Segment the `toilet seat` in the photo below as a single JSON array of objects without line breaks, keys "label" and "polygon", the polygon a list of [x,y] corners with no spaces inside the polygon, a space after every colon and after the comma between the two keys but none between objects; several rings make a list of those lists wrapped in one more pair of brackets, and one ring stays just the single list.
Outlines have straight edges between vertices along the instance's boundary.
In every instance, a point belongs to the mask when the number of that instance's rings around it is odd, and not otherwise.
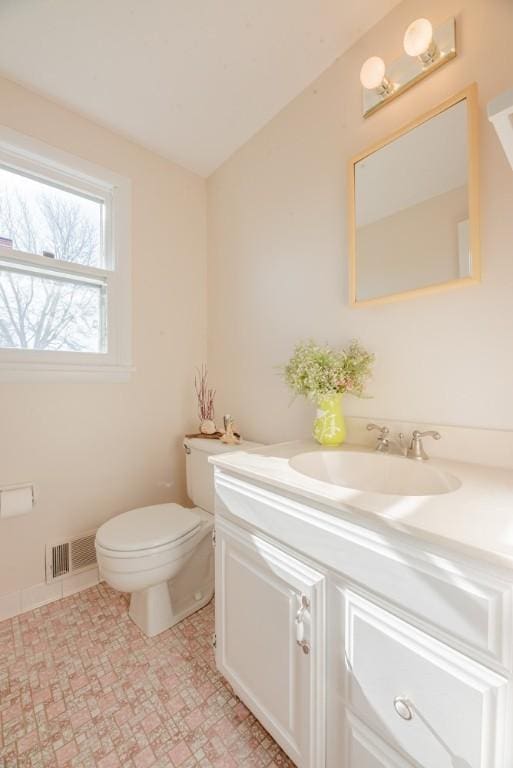
[{"label": "toilet seat", "polygon": [[134,509],[116,516],[102,525],[97,533],[96,544],[103,550],[113,556],[121,556],[138,557],[172,548],[190,539],[200,528],[202,521],[199,515],[194,511],[173,503],[167,503],[153,506]]}]

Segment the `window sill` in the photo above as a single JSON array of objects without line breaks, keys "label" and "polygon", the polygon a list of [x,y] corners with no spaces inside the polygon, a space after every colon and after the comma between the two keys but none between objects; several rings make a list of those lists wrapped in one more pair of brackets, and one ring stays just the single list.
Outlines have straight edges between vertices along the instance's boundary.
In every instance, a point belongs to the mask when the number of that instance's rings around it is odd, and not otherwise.
[{"label": "window sill", "polygon": [[135,371],[135,367],[127,365],[55,363],[38,361],[38,362],[5,362],[0,362],[0,382],[51,381],[126,382],[130,380],[131,374]]}]

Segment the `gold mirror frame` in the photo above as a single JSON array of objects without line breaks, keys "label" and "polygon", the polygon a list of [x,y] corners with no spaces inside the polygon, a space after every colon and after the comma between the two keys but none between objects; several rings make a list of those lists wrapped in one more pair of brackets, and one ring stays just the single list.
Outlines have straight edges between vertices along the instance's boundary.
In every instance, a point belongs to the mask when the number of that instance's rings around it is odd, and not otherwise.
[{"label": "gold mirror frame", "polygon": [[[477,85],[474,83],[457,94],[357,155],[350,160],[348,192],[349,264],[349,303],[351,307],[360,307],[390,302],[438,292],[458,287],[479,284],[481,277],[479,230],[479,181]],[[355,172],[356,164],[415,128],[465,99],[467,103],[468,165],[468,201],[469,223],[469,240],[472,257],[472,270],[470,276],[451,280],[445,282],[369,299],[358,300],[356,296],[356,245]]]}]

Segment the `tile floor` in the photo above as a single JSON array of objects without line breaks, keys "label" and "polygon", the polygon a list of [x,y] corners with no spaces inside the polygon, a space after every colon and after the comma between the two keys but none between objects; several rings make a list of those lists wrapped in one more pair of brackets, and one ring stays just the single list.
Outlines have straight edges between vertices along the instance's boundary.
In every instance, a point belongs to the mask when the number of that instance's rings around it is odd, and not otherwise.
[{"label": "tile floor", "polygon": [[0,768],[117,768],[192,768],[199,765],[203,768],[290,768],[294,766],[216,672],[211,645],[213,626],[213,603],[153,640],[145,638],[127,616],[127,597],[101,585],[0,624]]}]

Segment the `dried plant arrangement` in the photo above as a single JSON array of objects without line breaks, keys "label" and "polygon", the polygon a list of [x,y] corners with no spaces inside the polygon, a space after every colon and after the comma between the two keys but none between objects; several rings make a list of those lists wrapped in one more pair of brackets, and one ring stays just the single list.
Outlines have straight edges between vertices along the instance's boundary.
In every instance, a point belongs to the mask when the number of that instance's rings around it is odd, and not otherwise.
[{"label": "dried plant arrangement", "polygon": [[214,407],[215,390],[208,386],[208,371],[207,366],[203,364],[195,377],[195,387],[198,403],[198,414],[200,422],[199,429],[200,433],[210,435],[214,434],[216,431]]}]

